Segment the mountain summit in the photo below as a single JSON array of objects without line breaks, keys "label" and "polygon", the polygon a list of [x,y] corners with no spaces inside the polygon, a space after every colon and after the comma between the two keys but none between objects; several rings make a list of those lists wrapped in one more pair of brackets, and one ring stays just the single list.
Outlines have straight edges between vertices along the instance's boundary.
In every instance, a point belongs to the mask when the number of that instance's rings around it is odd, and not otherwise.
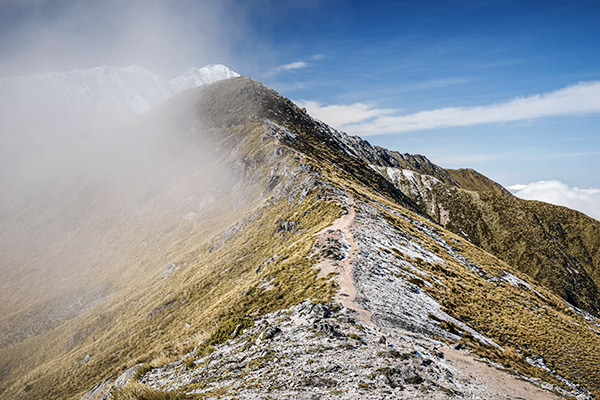
[{"label": "mountain summit", "polygon": [[96,118],[113,119],[117,117],[127,117],[133,114],[140,114],[163,102],[170,97],[186,89],[234,77],[240,75],[220,64],[213,64],[198,68],[192,68],[175,78],[168,80],[140,66],[136,65],[122,68],[103,66],[85,70],[78,70],[40,74],[31,76],[0,79],[0,107],[3,121],[29,119],[34,117],[59,118],[61,123],[68,124],[79,118],[92,116]]},{"label": "mountain summit", "polygon": [[[463,398],[468,397],[549,399],[569,396],[584,399],[600,394],[599,358],[600,324],[595,313],[593,291],[572,297],[581,281],[592,288],[597,285],[598,223],[578,213],[517,200],[496,183],[472,170],[447,170],[429,162],[425,157],[392,152],[328,127],[274,91],[247,77],[234,77],[181,92],[143,115],[132,128],[134,152],[122,152],[127,164],[111,153],[113,165],[135,165],[117,181],[100,180],[84,185],[73,177],[39,202],[2,220],[5,237],[19,236],[32,241],[52,237],[51,247],[4,245],[9,264],[1,266],[9,279],[3,282],[0,395],[5,397],[94,399],[179,398]],[[60,262],[62,275],[51,282],[44,273]],[[68,221],[42,235],[43,221]],[[562,283],[551,281],[555,273],[573,285],[561,293]],[[569,264],[556,263],[555,254],[561,254]],[[22,274],[12,273],[12,265],[21,265]],[[522,262],[541,254],[536,264]],[[58,295],[49,289],[69,287]]]},{"label": "mountain summit", "polygon": [[169,82],[175,93],[181,92],[186,89],[216,82],[220,80],[237,77],[240,75],[221,64],[211,64],[200,68],[191,68],[179,76],[169,81]]}]

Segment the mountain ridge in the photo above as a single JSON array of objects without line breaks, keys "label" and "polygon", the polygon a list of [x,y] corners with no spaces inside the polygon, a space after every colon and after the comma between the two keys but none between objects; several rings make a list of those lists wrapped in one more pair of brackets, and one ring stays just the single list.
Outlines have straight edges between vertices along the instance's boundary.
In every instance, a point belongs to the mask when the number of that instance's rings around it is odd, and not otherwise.
[{"label": "mountain ridge", "polygon": [[[551,204],[520,199],[514,196],[504,187],[472,169],[445,169],[434,164],[424,156],[405,154],[370,145],[367,141],[339,132],[335,132],[341,141],[353,152],[366,159],[369,164],[416,203],[425,214],[448,229],[497,256],[545,285],[570,303],[596,315],[600,314],[600,243],[594,237],[600,237],[600,223],[580,212]],[[548,247],[543,243],[553,243]],[[585,241],[577,238],[587,237]],[[523,232],[524,227],[530,231]]]},{"label": "mountain ridge", "polygon": [[[138,250],[133,258],[146,254],[142,262],[113,259],[113,274],[91,276],[99,282],[117,280],[110,297],[55,328],[0,348],[2,376],[0,394],[28,398],[78,398],[97,384],[108,391],[121,373],[140,363],[145,372],[129,377],[161,393],[174,383],[151,378],[171,365],[197,372],[226,352],[238,334],[248,335],[247,351],[256,351],[256,334],[268,336],[265,330],[244,332],[240,317],[259,322],[264,314],[292,307],[308,298],[320,303],[351,295],[340,281],[348,264],[355,295],[351,305],[370,313],[373,328],[396,333],[389,345],[409,348],[422,339],[428,352],[446,345],[467,348],[491,364],[560,395],[587,398],[600,391],[597,370],[600,325],[595,317],[575,308],[510,265],[446,229],[417,201],[427,202],[406,192],[358,153],[370,149],[351,146],[344,135],[315,120],[286,99],[255,81],[239,77],[192,89],[175,96],[141,121],[142,131],[183,140],[173,153],[181,156],[204,143],[216,150],[210,165],[216,171],[227,165],[230,182],[189,193],[203,171],[193,163],[201,158],[192,151],[183,173],[148,192],[130,194],[144,200],[133,214],[120,214],[126,228],[127,246]],[[437,368],[448,362],[437,356],[420,357],[391,353],[388,369],[360,376],[362,395],[383,396],[407,370],[421,375],[401,382],[411,393],[460,397],[460,385],[421,371],[421,367]],[[255,361],[240,369],[241,379],[249,374],[268,377],[278,372],[272,356],[276,349],[266,340]],[[217,379],[210,388],[202,380],[179,387],[181,396],[234,398],[236,393]],[[301,328],[311,335],[334,341],[335,323],[316,312],[314,321]],[[246,389],[257,395],[268,391],[275,398],[283,397],[282,387],[258,380],[249,382]],[[373,334],[363,343],[345,332],[344,354],[352,358],[354,345],[373,346]],[[350,225],[342,229],[335,222],[345,215],[352,216]],[[175,244],[158,241],[168,232]],[[427,166],[422,156],[407,157]],[[477,193],[484,193],[455,188],[456,193]],[[332,398],[345,393],[328,393]]]}]

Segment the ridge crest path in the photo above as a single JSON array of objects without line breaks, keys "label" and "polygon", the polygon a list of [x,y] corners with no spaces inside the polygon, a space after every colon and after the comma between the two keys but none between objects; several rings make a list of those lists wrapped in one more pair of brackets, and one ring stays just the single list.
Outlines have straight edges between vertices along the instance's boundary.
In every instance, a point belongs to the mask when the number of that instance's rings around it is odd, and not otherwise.
[{"label": "ridge crest path", "polygon": [[332,232],[339,231],[350,246],[348,250],[348,255],[336,263],[332,263],[328,260],[319,262],[315,267],[321,269],[320,276],[325,276],[332,272],[336,273],[334,279],[338,282],[339,286],[335,296],[335,301],[340,303],[345,307],[353,310],[357,312],[359,317],[356,319],[362,323],[372,325],[371,318],[371,313],[358,304],[356,301],[358,294],[354,281],[353,273],[354,271],[353,264],[358,247],[354,240],[351,228],[354,223],[356,213],[354,196],[343,186],[343,191],[348,197],[348,203],[346,213],[334,221],[330,226],[325,228],[316,235],[322,236]]}]

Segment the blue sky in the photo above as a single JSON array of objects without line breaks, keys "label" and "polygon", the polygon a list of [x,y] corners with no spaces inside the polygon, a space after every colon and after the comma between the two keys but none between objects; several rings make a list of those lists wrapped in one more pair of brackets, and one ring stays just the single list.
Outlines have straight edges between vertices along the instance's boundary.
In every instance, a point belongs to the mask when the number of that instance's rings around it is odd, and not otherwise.
[{"label": "blue sky", "polygon": [[[600,2],[534,2],[518,1],[426,2],[378,2],[376,7],[366,2],[331,2],[324,5],[293,10],[288,17],[269,22],[262,32],[271,47],[281,49],[278,54],[281,65],[303,62],[304,67],[293,69],[274,69],[256,77],[296,101],[319,106],[365,104],[372,110],[393,109],[390,115],[398,116],[453,107],[488,107],[498,103],[507,103],[517,98],[552,93],[579,83],[600,81]],[[464,126],[438,127],[394,132],[391,126],[385,135],[378,134],[379,125],[371,119],[362,127],[341,124],[344,130],[368,136],[369,142],[404,152],[424,154],[446,167],[473,167],[506,185],[553,179],[578,187],[600,186],[600,114],[597,106],[580,116],[575,109],[563,116],[559,111],[535,112],[513,121],[505,116],[492,123],[469,123]],[[577,93],[573,93],[572,104],[577,102]],[[325,111],[321,118],[326,120],[328,115]]]},{"label": "blue sky", "polygon": [[566,184],[568,188],[600,188],[600,1],[513,1],[509,0],[449,1],[287,1],[283,0],[163,1],[0,1],[0,77],[95,66],[102,64],[121,66],[140,64],[168,78],[190,67],[218,62],[264,83],[302,105],[319,118],[349,133],[364,136],[369,142],[402,152],[423,154],[446,168],[472,167],[506,186],[553,180]]}]

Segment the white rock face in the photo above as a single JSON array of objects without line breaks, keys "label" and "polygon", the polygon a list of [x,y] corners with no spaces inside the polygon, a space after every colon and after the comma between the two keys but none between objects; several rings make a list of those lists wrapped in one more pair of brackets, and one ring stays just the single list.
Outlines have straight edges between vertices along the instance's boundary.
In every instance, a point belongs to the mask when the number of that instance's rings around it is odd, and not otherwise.
[{"label": "white rock face", "polygon": [[[178,392],[202,398],[239,399],[323,399],[340,400],[436,399],[443,400],[456,398],[483,399],[558,399],[555,395],[507,375],[500,384],[483,382],[473,375],[475,369],[455,362],[455,357],[443,343],[429,338],[403,334],[389,336],[375,327],[356,321],[357,313],[338,304],[316,303],[308,300],[290,308],[254,318],[253,325],[244,329],[239,325],[229,335],[229,340],[214,347],[214,352],[202,352],[203,340],[195,350],[175,361],[157,368],[152,368],[138,377],[135,382],[165,393]],[[101,388],[104,394],[103,400],[112,400],[120,384],[132,375],[129,369],[112,385],[96,386],[80,400],[87,400]],[[527,398],[513,393],[527,393]]]},{"label": "white rock face", "polygon": [[239,76],[240,75],[221,64],[212,64],[199,68],[192,68],[175,78],[169,81],[171,88],[177,92],[182,91],[186,89],[216,82],[220,80],[227,79]]},{"label": "white rock face", "polygon": [[201,68],[193,68],[169,81],[140,66],[131,66],[123,68],[103,66],[85,70],[78,70],[41,74],[24,77],[0,79],[0,116],[10,128],[9,122],[18,128],[43,127],[53,123],[60,123],[66,128],[86,118],[96,119],[100,122],[105,119],[118,119],[140,114],[163,102],[170,97],[186,89],[234,77],[240,76],[223,65],[208,65]]}]

